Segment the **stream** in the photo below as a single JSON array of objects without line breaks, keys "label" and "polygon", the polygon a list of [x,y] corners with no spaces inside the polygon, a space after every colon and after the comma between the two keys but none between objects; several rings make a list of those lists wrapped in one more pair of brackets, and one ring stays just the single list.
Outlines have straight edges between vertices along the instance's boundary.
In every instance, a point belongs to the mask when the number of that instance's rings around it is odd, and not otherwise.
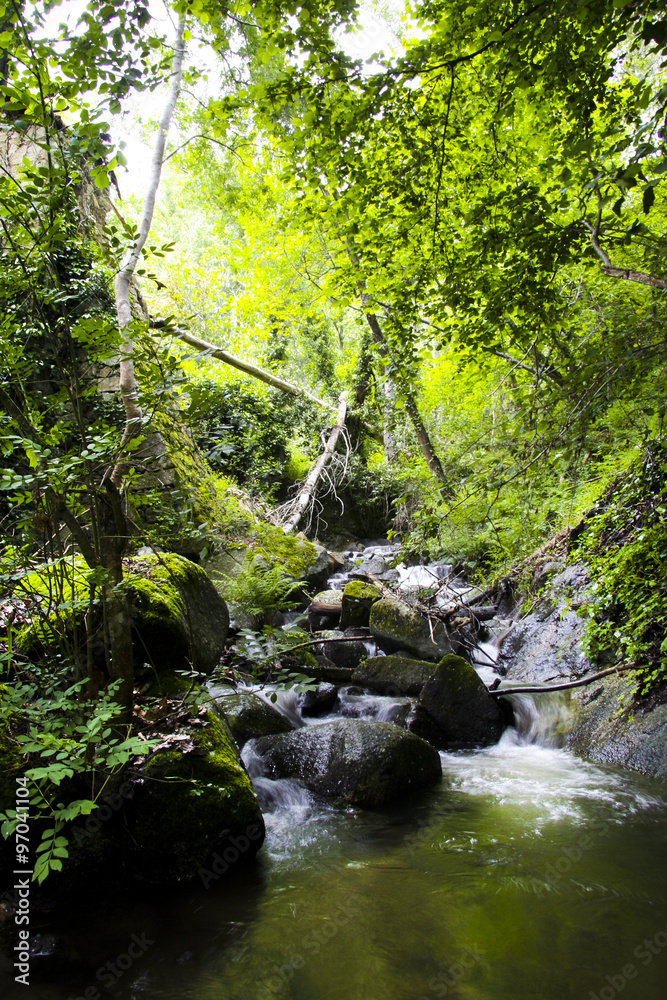
[{"label": "stream", "polygon": [[[663,1000],[667,992],[667,867],[664,860],[667,825],[667,787],[634,773],[582,761],[560,746],[569,718],[567,693],[514,697],[515,723],[493,748],[470,752],[442,753],[442,785],[384,810],[337,809],[318,800],[295,781],[266,779],[249,743],[243,755],[265,814],[267,838],[255,862],[177,890],[140,886],[131,896],[36,919],[31,931],[36,946],[28,995],[42,1000],[163,998],[167,1000],[427,1000],[552,1000]],[[405,700],[342,689],[336,715],[389,720]],[[332,717],[302,719],[299,696],[282,691],[276,706],[301,724],[316,725]],[[27,994],[13,982],[9,952],[3,951],[0,978],[7,1000]],[[487,682],[493,674],[494,642],[489,642],[476,667]],[[418,567],[402,572],[409,583],[433,569]]]}]

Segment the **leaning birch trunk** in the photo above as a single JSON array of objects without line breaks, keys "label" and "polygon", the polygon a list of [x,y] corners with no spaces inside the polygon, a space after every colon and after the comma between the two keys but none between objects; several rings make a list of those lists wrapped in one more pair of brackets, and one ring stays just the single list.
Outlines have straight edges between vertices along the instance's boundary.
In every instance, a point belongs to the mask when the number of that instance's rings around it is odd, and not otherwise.
[{"label": "leaning birch trunk", "polygon": [[117,488],[121,487],[127,467],[127,444],[140,431],[143,415],[138,400],[138,389],[132,357],[133,343],[127,332],[132,320],[130,301],[130,286],[138,260],[151,228],[157,190],[159,185],[167,136],[181,87],[184,46],[185,15],[181,15],[178,25],[172,64],[172,76],[170,90],[159,124],[150,169],[149,182],[143,207],[138,237],[125,257],[115,278],[115,299],[118,322],[122,337],[119,371],[120,377],[120,392],[125,412],[125,425],[120,445],[120,455],[111,475],[111,481]]},{"label": "leaning birch trunk", "polygon": [[296,500],[296,504],[291,515],[283,527],[285,533],[290,534],[295,530],[308,506],[314,496],[321,474],[333,456],[339,436],[344,428],[347,408],[347,393],[343,392],[339,398],[336,422],[331,432],[324,450],[312,467]]},{"label": "leaning birch trunk", "polygon": [[[420,413],[412,387],[402,378],[398,385],[399,392],[403,398],[408,416],[412,424],[421,450],[431,474],[445,486],[447,486],[447,480],[439,458],[434,449],[422,417]],[[362,297],[362,307],[365,312],[365,316],[372,333],[373,339],[381,355],[386,356],[386,348],[379,322],[375,314],[367,311],[369,300],[365,293]]]},{"label": "leaning birch trunk", "polygon": [[[320,407],[330,411],[337,412],[337,406],[330,402],[317,397],[305,389],[281,379],[251,363],[243,360],[216,346],[184,330],[179,330],[173,333],[174,337],[208,355],[214,357],[263,382],[288,394],[303,398]],[[382,436],[377,429],[362,421],[362,427],[368,435],[378,440],[382,440]]]},{"label": "leaning birch trunk", "polygon": [[183,342],[222,361],[231,366],[262,381],[271,386],[289,394],[307,399],[313,403],[327,410],[336,411],[336,407],[333,403],[320,399],[302,388],[285,381],[262,369],[233,355],[226,351],[183,330],[179,330],[173,334]]}]

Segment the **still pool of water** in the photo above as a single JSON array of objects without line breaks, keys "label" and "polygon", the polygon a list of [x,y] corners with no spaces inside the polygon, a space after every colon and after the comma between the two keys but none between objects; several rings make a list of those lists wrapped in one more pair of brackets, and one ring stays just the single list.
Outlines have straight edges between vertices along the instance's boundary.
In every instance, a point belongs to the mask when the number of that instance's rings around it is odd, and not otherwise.
[{"label": "still pool of water", "polygon": [[267,841],[255,863],[219,880],[169,893],[138,886],[121,901],[80,903],[56,917],[37,919],[31,928],[36,946],[29,989],[14,984],[7,940],[0,970],[3,999],[65,1000],[69,997],[178,1000],[432,1000],[443,997],[473,1000],[661,1000],[667,996],[667,787],[628,773],[587,763],[560,749],[524,741],[511,729],[498,746],[486,751],[442,755],[444,777],[441,787],[385,812],[339,811],[323,806],[293,783],[255,779],[267,820]]}]

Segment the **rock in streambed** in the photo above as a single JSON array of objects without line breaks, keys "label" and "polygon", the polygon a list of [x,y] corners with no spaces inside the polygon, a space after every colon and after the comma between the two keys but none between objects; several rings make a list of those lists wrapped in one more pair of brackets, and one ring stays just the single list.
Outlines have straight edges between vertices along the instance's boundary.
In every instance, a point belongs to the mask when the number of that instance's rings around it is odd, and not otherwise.
[{"label": "rock in streambed", "polygon": [[441,749],[471,749],[489,746],[498,742],[505,727],[503,711],[496,698],[490,694],[484,683],[471,665],[461,657],[451,654],[443,657],[433,675],[424,686],[414,713],[408,724],[410,731],[428,740]]},{"label": "rock in streambed", "polygon": [[418,695],[436,670],[435,665],[431,662],[413,659],[404,655],[394,654],[386,656],[369,657],[352,673],[352,683],[382,694],[395,695]]},{"label": "rock in streambed", "polygon": [[294,728],[293,724],[280,712],[257,695],[250,691],[229,691],[229,693],[213,695],[213,702],[216,712],[227,724],[237,746],[241,749],[248,740],[264,736],[288,732]]},{"label": "rock in streambed", "polygon": [[435,784],[441,779],[441,765],[438,753],[429,743],[391,723],[341,719],[286,734],[261,738],[251,744],[256,764],[268,778],[297,778],[312,791],[325,797],[341,799],[350,804],[371,807],[386,805],[412,791]]}]

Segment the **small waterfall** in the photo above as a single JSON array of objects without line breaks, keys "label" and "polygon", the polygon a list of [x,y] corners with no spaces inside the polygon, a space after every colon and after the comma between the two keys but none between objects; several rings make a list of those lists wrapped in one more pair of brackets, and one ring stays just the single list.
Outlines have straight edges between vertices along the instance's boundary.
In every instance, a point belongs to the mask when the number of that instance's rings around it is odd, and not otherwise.
[{"label": "small waterfall", "polygon": [[295,726],[301,728],[304,724],[304,720],[301,714],[301,704],[302,696],[291,689],[275,688],[269,686],[253,690],[256,694],[279,712]]},{"label": "small waterfall", "polygon": [[383,695],[354,693],[354,689],[342,688],[339,693],[339,703],[338,714],[347,718],[370,719],[385,722],[394,722],[403,711],[407,711],[412,704],[412,700],[408,698]]},{"label": "small waterfall", "polygon": [[515,723],[514,730],[517,744],[535,744],[546,747],[558,748],[564,745],[565,738],[571,727],[574,716],[568,692],[554,692],[542,694],[516,694],[506,696],[512,705]]}]

